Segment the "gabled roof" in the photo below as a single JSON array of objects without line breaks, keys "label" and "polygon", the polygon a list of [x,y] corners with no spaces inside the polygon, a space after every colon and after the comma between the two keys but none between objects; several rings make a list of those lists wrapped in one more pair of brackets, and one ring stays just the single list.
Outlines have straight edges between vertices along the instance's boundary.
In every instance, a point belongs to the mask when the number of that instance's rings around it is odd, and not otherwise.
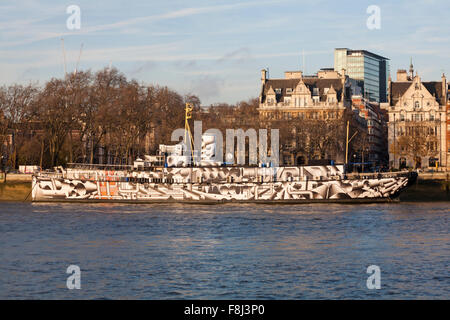
[{"label": "gabled roof", "polygon": [[332,84],[330,88],[327,93],[328,94],[336,94],[336,92]]},{"label": "gabled roof", "polygon": [[271,85],[268,91],[267,90],[267,95],[275,95],[275,92],[272,86]]},{"label": "gabled roof", "polygon": [[[391,104],[394,105],[398,102],[399,98],[404,95],[404,94],[409,88],[413,84],[412,80],[407,82],[391,82],[391,89],[390,93],[391,99]],[[442,95],[442,82],[437,82],[421,82],[424,86],[430,93],[430,94],[435,96],[437,102],[442,105],[445,101],[445,96]]]}]

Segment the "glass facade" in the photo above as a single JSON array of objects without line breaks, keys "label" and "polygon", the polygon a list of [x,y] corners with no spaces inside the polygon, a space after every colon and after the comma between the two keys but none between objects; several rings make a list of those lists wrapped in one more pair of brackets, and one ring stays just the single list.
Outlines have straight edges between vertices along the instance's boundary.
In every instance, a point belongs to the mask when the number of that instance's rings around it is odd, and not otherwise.
[{"label": "glass facade", "polygon": [[334,60],[334,70],[340,72],[344,68],[348,77],[358,80],[362,80],[364,84],[363,92],[365,97],[369,98],[372,101],[383,102],[387,102],[387,83],[389,75],[389,64],[388,59],[363,50],[335,49]]}]

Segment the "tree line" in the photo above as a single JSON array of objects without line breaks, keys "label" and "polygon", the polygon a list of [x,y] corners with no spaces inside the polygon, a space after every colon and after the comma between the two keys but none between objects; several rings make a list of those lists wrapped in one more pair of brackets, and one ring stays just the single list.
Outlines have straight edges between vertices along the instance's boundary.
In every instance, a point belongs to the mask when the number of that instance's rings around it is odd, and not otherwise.
[{"label": "tree line", "polygon": [[199,107],[199,98],[190,95],[184,96],[168,88],[155,85],[143,85],[134,80],[127,80],[124,74],[115,69],[105,69],[96,72],[84,71],[68,75],[63,79],[53,78],[40,87],[34,84],[24,85],[14,84],[0,88],[0,137],[3,164],[15,169],[20,164],[36,164],[46,168],[73,162],[95,163],[98,159],[98,149],[102,146],[104,155],[108,155],[116,163],[128,163],[137,156],[146,152],[154,151],[159,143],[166,142],[172,130],[182,126],[184,117],[184,103],[190,102]]},{"label": "tree line", "polygon": [[106,68],[96,72],[82,71],[67,75],[64,79],[53,78],[41,86],[34,84],[24,85],[16,84],[0,87],[0,138],[2,166],[14,169],[21,165],[39,165],[42,169],[74,162],[88,163],[130,164],[136,157],[156,152],[160,144],[173,144],[170,139],[172,131],[184,125],[184,109],[187,102],[194,106],[194,116],[191,121],[202,120],[204,129],[213,128],[225,129],[243,125],[256,124],[258,118],[257,111],[257,98],[234,105],[222,104],[211,106],[206,113],[200,110],[200,99],[193,94],[182,95],[164,86],[139,84],[136,80],[128,80],[125,75],[115,68]]},{"label": "tree line", "polygon": [[[276,128],[280,130],[280,152],[303,154],[309,159],[334,158],[337,153],[342,154],[345,147],[345,125],[347,117],[338,120],[302,119],[281,119],[269,120],[261,118],[258,111],[259,99],[253,98],[233,104],[216,104],[203,109],[199,98],[192,94],[182,95],[164,86],[142,84],[133,79],[129,81],[125,75],[115,68],[106,68],[96,72],[82,71],[67,75],[64,79],[53,78],[41,86],[35,84],[23,85],[16,84],[0,87],[0,135],[2,166],[14,169],[21,165],[39,165],[42,169],[74,162],[84,163],[131,164],[136,157],[146,154],[153,154],[157,151],[159,144],[175,144],[170,140],[172,131],[184,126],[185,105],[188,101],[194,108],[194,117],[189,121],[201,120],[203,129],[216,128],[225,133],[227,129],[245,129]],[[363,134],[359,134],[353,141],[353,149]]]}]

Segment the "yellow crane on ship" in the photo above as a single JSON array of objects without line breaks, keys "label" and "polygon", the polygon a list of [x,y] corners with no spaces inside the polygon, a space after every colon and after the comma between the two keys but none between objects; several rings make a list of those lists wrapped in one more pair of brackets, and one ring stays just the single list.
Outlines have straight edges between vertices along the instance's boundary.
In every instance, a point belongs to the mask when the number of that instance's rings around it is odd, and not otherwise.
[{"label": "yellow crane on ship", "polygon": [[189,122],[188,120],[192,118],[193,106],[193,104],[187,102],[185,105],[185,129],[184,142],[187,146],[187,139],[189,136],[189,145],[191,150],[192,162],[194,159],[194,148],[193,137],[190,129]]}]

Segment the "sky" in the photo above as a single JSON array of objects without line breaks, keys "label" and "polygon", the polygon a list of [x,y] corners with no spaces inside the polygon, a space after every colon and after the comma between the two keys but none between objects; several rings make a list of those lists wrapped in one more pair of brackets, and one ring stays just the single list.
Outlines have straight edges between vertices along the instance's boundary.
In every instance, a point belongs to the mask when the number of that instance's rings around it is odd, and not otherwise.
[{"label": "sky", "polygon": [[[261,88],[260,69],[269,68],[269,78],[282,78],[285,70],[301,70],[307,74],[313,74],[323,67],[333,67],[333,48],[364,49],[389,58],[391,74],[394,81],[397,69],[409,69],[410,57],[418,73],[424,81],[440,81],[442,73],[450,74],[450,0],[371,1],[233,0],[86,0],[72,1],[50,0],[0,0],[0,85],[37,83],[41,85],[53,77],[60,78],[64,77],[64,62],[61,38],[64,38],[67,71],[72,73],[78,63],[78,69],[97,71],[112,64],[129,78],[147,84],[166,86],[182,94],[196,94],[204,105],[219,103],[233,103],[258,96]],[[71,4],[80,7],[80,28],[71,30],[67,26],[67,20],[74,21],[66,10]],[[371,4],[380,8],[380,29],[369,29],[366,22],[374,14],[366,11]]]}]

